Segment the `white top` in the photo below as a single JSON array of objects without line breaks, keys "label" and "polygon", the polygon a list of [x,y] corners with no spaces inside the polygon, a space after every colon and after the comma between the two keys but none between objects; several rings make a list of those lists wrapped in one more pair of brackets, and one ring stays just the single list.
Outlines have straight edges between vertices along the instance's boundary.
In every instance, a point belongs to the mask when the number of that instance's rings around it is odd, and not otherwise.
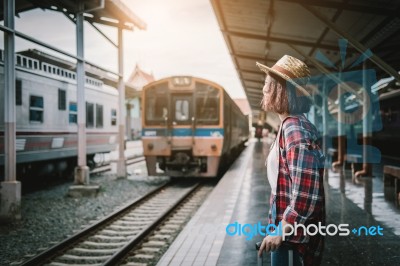
[{"label": "white top", "polygon": [[272,144],[266,161],[265,164],[267,168],[267,175],[269,183],[271,187],[271,194],[276,195],[277,182],[278,178],[279,170],[279,139],[281,134],[282,122],[281,124],[275,140]]}]

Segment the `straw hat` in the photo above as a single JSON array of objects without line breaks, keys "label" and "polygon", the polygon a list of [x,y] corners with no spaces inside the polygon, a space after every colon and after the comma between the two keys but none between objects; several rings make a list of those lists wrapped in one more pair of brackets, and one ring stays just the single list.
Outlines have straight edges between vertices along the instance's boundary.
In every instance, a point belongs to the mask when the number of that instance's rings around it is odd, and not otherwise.
[{"label": "straw hat", "polygon": [[267,73],[271,72],[279,76],[293,84],[297,88],[306,96],[310,96],[310,93],[304,88],[310,78],[310,72],[308,66],[302,61],[294,57],[287,55],[285,55],[275,63],[275,65],[270,68],[258,62],[255,63],[263,72]]}]

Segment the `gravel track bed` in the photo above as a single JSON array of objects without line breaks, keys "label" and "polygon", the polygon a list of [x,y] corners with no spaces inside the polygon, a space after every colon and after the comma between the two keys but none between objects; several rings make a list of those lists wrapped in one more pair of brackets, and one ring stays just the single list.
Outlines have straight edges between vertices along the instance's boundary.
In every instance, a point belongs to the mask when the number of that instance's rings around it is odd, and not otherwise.
[{"label": "gravel track bed", "polygon": [[78,198],[71,198],[66,196],[68,189],[72,182],[22,196],[21,208],[22,218],[20,221],[6,225],[0,225],[0,248],[1,252],[0,261],[0,265],[9,265],[14,262],[25,260],[24,257],[29,254],[32,255],[38,253],[38,249],[49,247],[73,234],[77,231],[97,220],[109,214],[121,206],[132,200],[145,194],[152,189],[167,182],[169,178],[165,177],[129,176],[128,179],[117,179],[114,174],[106,173],[96,177],[91,177],[91,184],[97,184],[101,185],[100,191],[96,197]]}]

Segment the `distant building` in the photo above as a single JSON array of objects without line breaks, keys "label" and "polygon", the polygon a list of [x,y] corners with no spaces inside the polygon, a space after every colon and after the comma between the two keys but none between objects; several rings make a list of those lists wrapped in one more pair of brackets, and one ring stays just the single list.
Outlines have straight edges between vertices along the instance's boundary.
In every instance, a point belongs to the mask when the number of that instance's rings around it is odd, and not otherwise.
[{"label": "distant building", "polygon": [[143,87],[149,83],[155,80],[153,74],[149,74],[140,69],[139,65],[136,65],[134,70],[126,82],[132,89],[126,90],[127,119],[126,123],[127,133],[128,140],[136,139],[140,138],[141,134],[141,92]]}]

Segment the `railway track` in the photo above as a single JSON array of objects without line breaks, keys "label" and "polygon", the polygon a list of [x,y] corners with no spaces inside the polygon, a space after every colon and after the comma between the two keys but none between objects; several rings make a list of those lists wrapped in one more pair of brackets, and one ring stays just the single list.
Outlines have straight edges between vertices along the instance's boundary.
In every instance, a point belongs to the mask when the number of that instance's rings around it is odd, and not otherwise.
[{"label": "railway track", "polygon": [[[171,224],[165,219],[175,219],[175,228],[177,228],[176,224],[176,216],[183,222],[182,215],[190,215],[187,209],[197,205],[192,202],[197,199],[211,191],[211,187],[192,182],[172,182],[155,189],[146,195],[137,199],[106,217],[51,248],[24,262],[20,265],[51,265],[55,266],[68,265],[106,265],[129,264],[125,261],[132,261],[131,257],[138,258],[138,249],[143,251],[143,247],[139,246],[139,244],[143,245],[145,239],[153,231],[157,228]],[[164,227],[164,231],[158,233],[159,236],[166,232]],[[168,218],[174,214],[175,218]]]},{"label": "railway track", "polygon": [[[91,171],[90,172],[91,175],[99,174],[105,172],[109,171],[111,170],[111,166],[110,164],[106,164],[95,168]],[[131,165],[139,163],[145,161],[145,157],[143,156],[139,156],[141,157],[128,158],[126,161],[126,166]]]}]

